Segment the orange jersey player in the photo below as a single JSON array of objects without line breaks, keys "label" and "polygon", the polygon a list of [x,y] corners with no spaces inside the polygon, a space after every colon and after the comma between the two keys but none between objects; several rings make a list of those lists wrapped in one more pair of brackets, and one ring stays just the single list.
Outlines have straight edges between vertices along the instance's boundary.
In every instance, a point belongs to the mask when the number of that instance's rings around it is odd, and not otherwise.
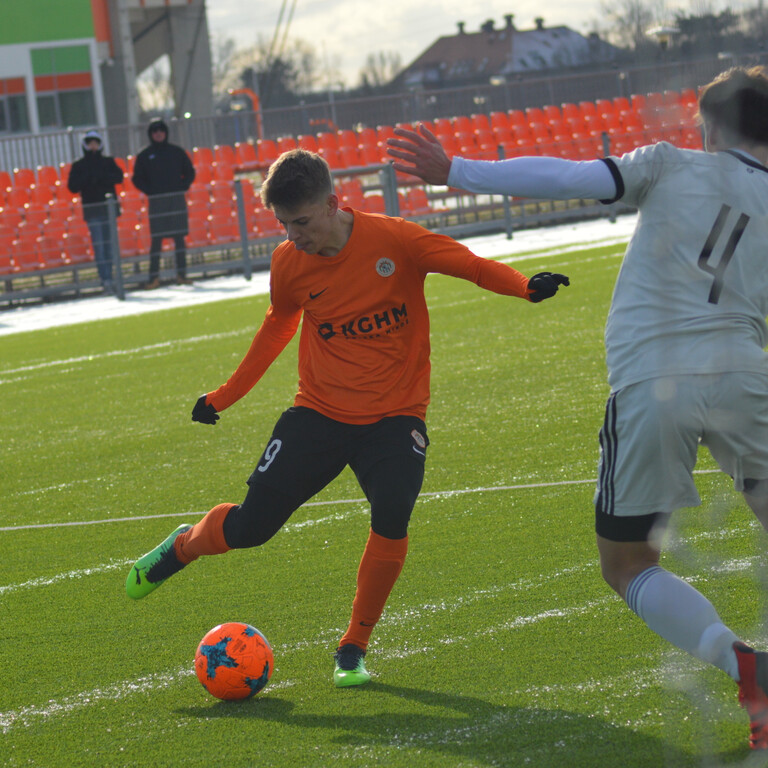
[{"label": "orange jersey player", "polygon": [[244,359],[225,385],[199,398],[192,413],[193,420],[215,425],[219,413],[247,394],[294,335],[303,316],[299,350],[299,389],[293,406],[282,414],[248,482],[249,489],[242,504],[217,504],[197,525],[183,525],[134,564],[125,586],[130,597],[140,599],[197,557],[264,544],[281,528],[293,512],[331,482],[347,465],[353,470],[371,506],[371,529],[359,568],[350,624],[335,653],[334,683],[339,687],[362,684],[371,678],[363,662],[370,636],[405,561],[408,523],[423,480],[428,438],[424,420],[429,399],[430,356],[429,319],[423,281],[431,271],[463,278],[487,290],[536,302],[552,296],[569,280],[563,275],[543,272],[529,279],[507,265],[478,257],[461,244],[402,219],[369,214],[339,206],[327,163],[316,154],[297,149],[282,155],[270,169],[260,194],[286,230],[287,238],[273,253],[271,272],[271,306]]}]

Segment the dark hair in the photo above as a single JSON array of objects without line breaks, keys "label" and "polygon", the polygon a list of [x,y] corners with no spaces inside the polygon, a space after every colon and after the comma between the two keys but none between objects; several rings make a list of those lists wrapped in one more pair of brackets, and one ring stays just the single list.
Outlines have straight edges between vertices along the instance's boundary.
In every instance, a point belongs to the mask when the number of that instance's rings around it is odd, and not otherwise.
[{"label": "dark hair", "polygon": [[702,88],[699,99],[699,117],[704,121],[711,121],[735,138],[748,140],[758,143],[768,144],[768,71],[763,66],[756,66],[751,68],[735,67],[720,74],[711,82]]},{"label": "dark hair", "polygon": [[333,194],[333,181],[328,163],[318,154],[300,149],[295,149],[284,153],[271,165],[260,191],[264,206],[271,209],[276,206],[292,210],[303,204],[314,201],[323,196]]}]

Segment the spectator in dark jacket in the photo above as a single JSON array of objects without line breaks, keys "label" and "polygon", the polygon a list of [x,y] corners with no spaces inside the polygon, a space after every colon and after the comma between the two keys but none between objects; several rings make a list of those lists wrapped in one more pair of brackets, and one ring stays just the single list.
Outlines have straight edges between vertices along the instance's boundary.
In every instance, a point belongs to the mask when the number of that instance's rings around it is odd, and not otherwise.
[{"label": "spectator in dark jacket", "polygon": [[[105,292],[113,293],[112,272],[112,235],[108,217],[107,195],[112,195],[117,202],[115,185],[123,181],[123,172],[113,158],[102,154],[102,137],[96,130],[90,130],[85,134],[82,144],[84,153],[83,157],[74,162],[71,167],[67,184],[69,191],[81,194],[83,215],[90,232],[98,274]],[[120,214],[116,204],[116,215]]]},{"label": "spectator in dark jacket", "polygon": [[135,187],[149,197],[149,219],[151,239],[150,254],[149,280],[144,288],[151,289],[159,287],[160,258],[163,240],[170,237],[174,240],[175,247],[177,284],[189,284],[186,274],[186,256],[185,237],[188,232],[188,215],[185,194],[196,177],[191,160],[184,149],[168,142],[168,126],[163,120],[155,119],[148,126],[150,144],[137,155],[132,180]]}]

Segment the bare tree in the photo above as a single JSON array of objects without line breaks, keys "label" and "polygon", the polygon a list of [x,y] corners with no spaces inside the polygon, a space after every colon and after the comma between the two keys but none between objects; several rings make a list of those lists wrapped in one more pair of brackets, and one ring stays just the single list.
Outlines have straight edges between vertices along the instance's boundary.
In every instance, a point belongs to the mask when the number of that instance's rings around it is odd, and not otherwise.
[{"label": "bare tree", "polygon": [[235,40],[218,34],[211,41],[212,79],[215,99],[220,99],[226,96],[228,90],[232,85],[230,73],[233,65],[233,61],[237,53]]},{"label": "bare tree", "polygon": [[402,63],[400,55],[396,52],[392,51],[380,51],[371,53],[367,56],[365,64],[359,74],[361,86],[380,87],[385,85],[392,81],[402,69]]},{"label": "bare tree", "polygon": [[607,31],[611,39],[619,45],[637,50],[648,46],[650,41],[647,36],[647,30],[655,24],[666,22],[668,16],[667,3],[663,0],[602,0],[601,6],[607,26]]},{"label": "bare tree", "polygon": [[224,94],[228,89],[243,86],[251,88],[259,94],[263,106],[282,106],[315,89],[322,82],[322,75],[314,45],[299,39],[294,40],[277,50],[266,39],[260,38],[254,46],[232,52],[218,76],[217,89]]},{"label": "bare tree", "polygon": [[164,55],[158,59],[137,78],[137,85],[140,107],[143,112],[172,112],[174,108],[174,96],[170,73],[170,61],[168,56]]}]

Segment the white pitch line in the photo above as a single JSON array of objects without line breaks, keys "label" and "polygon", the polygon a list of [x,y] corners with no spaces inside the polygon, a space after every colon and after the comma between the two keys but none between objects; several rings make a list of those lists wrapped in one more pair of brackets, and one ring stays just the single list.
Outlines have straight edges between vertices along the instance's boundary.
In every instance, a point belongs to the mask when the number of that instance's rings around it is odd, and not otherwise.
[{"label": "white pitch line", "polygon": [[[131,522],[170,518],[201,516],[205,514],[207,510],[202,512],[188,512],[166,513],[154,515],[131,516],[82,521],[73,521],[0,527],[0,532],[39,529],[73,527],[122,522]],[[498,486],[488,486],[472,488],[429,492],[423,492],[419,495],[419,499],[433,498],[447,498],[467,494],[491,492],[549,488],[563,486],[595,484],[596,478]],[[367,503],[366,498],[351,498],[326,501],[307,502],[300,508],[322,506]],[[695,470],[693,474],[719,474],[721,470],[713,469],[706,470]],[[314,524],[314,520],[292,525],[299,527]],[[334,518],[324,518],[329,520]]]},{"label": "white pitch line", "polygon": [[[51,700],[44,706],[30,706],[0,713],[0,732],[5,733],[18,726],[30,727],[36,721],[69,714],[99,702],[120,700],[134,694],[167,688],[182,681],[194,673],[190,665],[173,670],[116,683],[109,687],[93,689],[66,697],[60,701]],[[432,653],[440,648],[457,643],[468,643],[478,638],[521,629],[552,619],[567,619],[598,610],[619,600],[614,595],[610,594],[582,604],[550,609],[529,615],[519,615],[466,636],[452,634],[434,638],[428,645],[407,646],[380,651],[376,648],[376,658],[383,660],[398,660],[425,653]],[[382,620],[382,629],[387,632],[406,622],[412,626],[414,614],[420,615],[426,611],[454,611],[483,596],[497,595],[507,591],[544,585],[552,580],[573,574],[597,565],[596,561],[581,564],[550,574],[543,574],[538,584],[525,580],[477,591],[468,598],[452,602],[406,609],[394,615],[386,613]],[[326,645],[329,637],[342,631],[338,629],[322,631],[314,640],[276,646],[274,650],[277,657]],[[281,680],[270,686],[270,691],[299,684],[292,680]],[[570,689],[586,690],[590,682],[557,687],[560,691]],[[735,572],[745,570],[745,561],[735,560],[730,564]],[[525,695],[531,691],[517,691]]]},{"label": "white pitch line", "polygon": [[[19,709],[0,713],[0,732],[5,734],[13,728],[20,726],[28,727],[38,720],[45,720],[58,715],[67,715],[100,702],[121,700],[131,695],[164,689],[181,682],[196,673],[190,664],[171,671],[162,672],[131,680],[122,681],[106,688],[98,688],[76,694],[65,698],[60,701],[51,700],[45,706],[29,706]],[[296,685],[296,681],[282,680],[268,685],[271,690],[284,689]]]},{"label": "white pitch line", "polygon": [[[30,524],[0,527],[0,532],[37,529],[72,527],[121,522],[129,522],[168,518],[202,516],[207,512],[178,512],[153,515],[148,515],[129,517],[122,517],[82,521],[73,521],[39,524]],[[426,492],[421,493],[419,498],[448,498],[459,495],[475,493],[530,489],[596,483],[594,479],[560,481],[545,483],[537,483],[501,486],[480,487],[467,489],[456,489],[444,491]],[[353,498],[327,501],[307,502],[301,508],[308,507],[367,503],[366,498]],[[311,525],[314,521],[307,521],[303,523],[294,524],[294,526]]]},{"label": "white pitch line", "polygon": [[[179,683],[195,673],[191,665],[113,684],[107,688],[96,688],[66,697],[59,701],[52,700],[43,706],[28,706],[0,713],[0,732],[5,733],[18,726],[28,727],[38,720],[46,720],[53,717],[67,715],[100,702],[121,700],[134,694],[163,689]],[[609,597],[580,606],[543,612],[532,616],[520,616],[496,626],[486,628],[479,634],[492,636],[495,632],[524,627],[552,618],[562,618],[587,612],[597,605],[606,602]],[[454,642],[470,641],[470,637],[458,638],[452,635],[435,639],[429,648],[408,649],[404,648],[377,655],[379,659],[400,659],[425,651],[431,651]],[[269,691],[296,685],[296,681],[287,680],[270,684]],[[292,652],[286,647],[279,646],[274,649],[276,656]],[[313,648],[326,643],[318,641],[313,644]]]},{"label": "white pitch line", "polygon": [[114,560],[102,565],[62,573],[49,577],[41,577],[16,584],[0,586],[0,596],[20,590],[53,585],[61,582],[78,579],[93,575],[96,575],[116,570],[121,570],[134,563],[135,559],[118,560]]},{"label": "white pitch line", "polygon": [[167,349],[172,351],[181,346],[195,344],[202,342],[224,339],[255,331],[254,327],[245,327],[236,330],[172,340],[131,348],[113,350],[57,360],[52,360],[11,369],[0,370],[0,376],[40,370],[48,368],[81,363],[88,363],[112,357],[126,356]]}]

